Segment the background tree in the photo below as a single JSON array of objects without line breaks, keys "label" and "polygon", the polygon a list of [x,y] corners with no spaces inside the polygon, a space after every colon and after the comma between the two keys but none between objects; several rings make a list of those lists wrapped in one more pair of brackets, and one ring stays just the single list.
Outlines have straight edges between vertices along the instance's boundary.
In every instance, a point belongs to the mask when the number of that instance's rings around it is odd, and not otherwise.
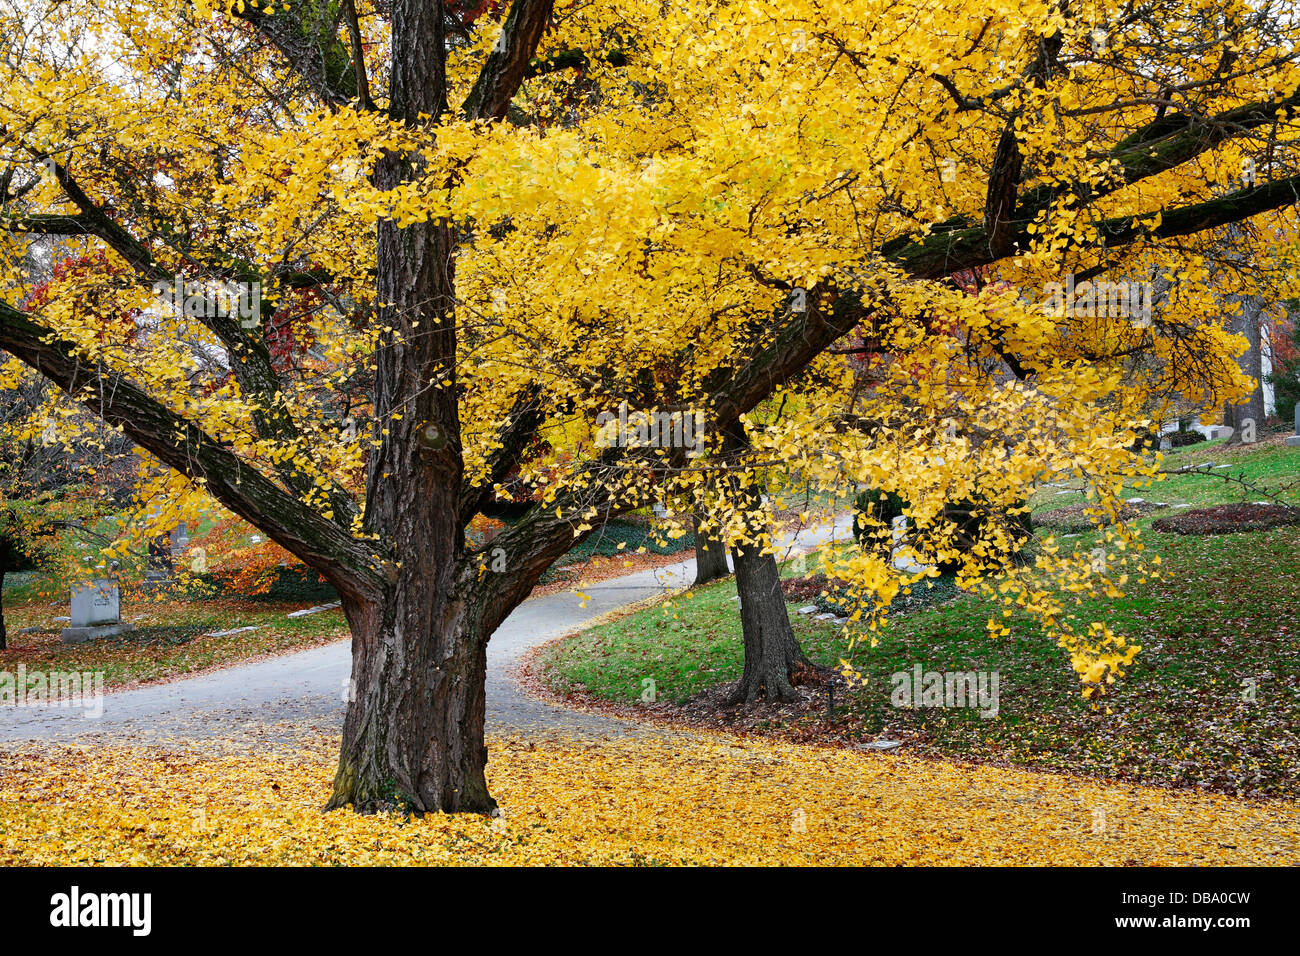
[{"label": "background tree", "polygon": [[693,527],[695,546],[696,575],[692,586],[696,587],[726,577],[732,573],[727,560],[726,544],[701,522],[700,518],[697,514],[693,519]]},{"label": "background tree", "polygon": [[1293,425],[1296,405],[1300,400],[1300,322],[1296,321],[1293,310],[1288,317],[1289,321],[1276,323],[1273,327],[1276,331],[1272,342],[1274,367],[1268,378],[1274,389],[1276,409],[1284,424]]},{"label": "background tree", "polygon": [[1246,338],[1247,346],[1238,360],[1243,373],[1251,378],[1255,383],[1246,402],[1226,405],[1223,422],[1234,429],[1228,443],[1235,444],[1241,442],[1251,426],[1259,428],[1265,419],[1265,408],[1263,388],[1264,378],[1262,363],[1262,314],[1267,306],[1261,299],[1255,297],[1240,303],[1240,313],[1230,329]]},{"label": "background tree", "polygon": [[[24,515],[21,508],[12,502],[0,500],[0,593],[3,588],[6,575],[10,572],[31,570],[37,567],[42,553],[40,537],[43,529],[32,525],[30,515]],[[4,617],[3,601],[0,599],[0,650],[7,650],[7,634]]]}]

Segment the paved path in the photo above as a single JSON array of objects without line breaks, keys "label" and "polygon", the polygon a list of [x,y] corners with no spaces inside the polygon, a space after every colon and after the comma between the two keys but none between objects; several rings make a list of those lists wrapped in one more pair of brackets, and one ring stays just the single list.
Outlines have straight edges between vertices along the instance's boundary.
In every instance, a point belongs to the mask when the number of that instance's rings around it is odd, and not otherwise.
[{"label": "paved path", "polygon": [[[351,671],[351,642],[342,641],[326,646],[220,670],[176,682],[106,695],[102,715],[94,719],[75,709],[0,708],[0,742],[39,739],[61,742],[96,737],[136,740],[226,738],[277,738],[289,732],[275,729],[279,724],[316,724],[333,730],[341,727],[344,710],[344,690]],[[524,653],[615,609],[688,585],[694,578],[694,560],[611,579],[583,588],[589,599],[584,608],[578,594],[562,592],[526,600],[505,620],[489,642],[487,683],[488,733],[553,731],[604,736],[638,732],[636,723],[563,709],[526,694],[511,676]],[[840,519],[834,528],[811,529],[780,540],[779,547],[805,550],[830,539],[843,540],[849,533],[848,519]]]}]

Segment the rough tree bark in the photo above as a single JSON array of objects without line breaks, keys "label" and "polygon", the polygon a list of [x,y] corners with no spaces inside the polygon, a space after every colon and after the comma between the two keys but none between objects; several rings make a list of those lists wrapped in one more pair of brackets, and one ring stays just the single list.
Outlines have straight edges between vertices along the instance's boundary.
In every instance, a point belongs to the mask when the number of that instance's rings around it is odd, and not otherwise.
[{"label": "rough tree bark", "polygon": [[[780,583],[779,568],[774,553],[763,554],[761,543],[738,543],[732,550],[740,608],[744,649],[744,666],[741,680],[727,701],[729,705],[748,704],[764,698],[770,701],[788,701],[797,697],[794,685],[800,670],[813,667],[804,654],[793,632]],[[761,517],[762,500],[759,487],[754,484],[743,486],[733,478],[730,483],[734,500],[747,516],[748,536],[760,542],[770,531]],[[740,455],[749,446],[742,427],[737,425],[725,433],[725,446],[731,454]]]},{"label": "rough tree bark", "polygon": [[736,570],[737,590],[740,597],[744,652],[744,667],[742,677],[728,704],[752,703],[762,698],[772,701],[787,701],[798,697],[794,687],[800,670],[814,667],[803,653],[792,629],[780,584],[778,566],[774,554],[763,555],[757,545],[745,545],[731,550]]},{"label": "rough tree bark", "polygon": [[362,812],[390,809],[490,812],[495,806],[484,777],[488,753],[483,738],[487,637],[480,614],[463,601],[451,600],[439,574],[426,577],[428,566],[405,570],[384,601],[343,603],[353,635],[353,674],[339,763],[329,807],[352,806]]}]

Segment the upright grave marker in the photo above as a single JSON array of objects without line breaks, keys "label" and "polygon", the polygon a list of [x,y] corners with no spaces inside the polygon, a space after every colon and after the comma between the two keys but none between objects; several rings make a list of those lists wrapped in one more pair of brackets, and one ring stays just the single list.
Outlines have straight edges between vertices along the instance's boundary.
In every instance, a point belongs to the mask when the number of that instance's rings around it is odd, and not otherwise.
[{"label": "upright grave marker", "polygon": [[132,625],[120,623],[120,592],[116,580],[106,578],[73,588],[71,594],[71,613],[70,626],[61,631],[61,642],[67,644],[79,643],[94,639],[112,636],[132,630]]}]

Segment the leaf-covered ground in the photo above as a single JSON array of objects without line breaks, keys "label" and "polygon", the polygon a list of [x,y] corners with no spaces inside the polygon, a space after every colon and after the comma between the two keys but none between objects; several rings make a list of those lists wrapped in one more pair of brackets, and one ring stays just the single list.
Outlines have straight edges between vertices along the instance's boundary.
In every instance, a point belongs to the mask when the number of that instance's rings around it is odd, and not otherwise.
[{"label": "leaf-covered ground", "polygon": [[[1206,537],[1161,534],[1150,530],[1152,519],[1173,509],[1161,509],[1140,520],[1146,545],[1162,558],[1163,580],[1129,583],[1124,599],[1089,601],[1076,611],[1081,620],[1103,620],[1144,647],[1133,667],[1096,709],[1084,699],[1063,655],[1028,619],[1013,620],[1011,637],[992,638],[984,625],[996,609],[971,595],[895,618],[875,649],[860,647],[853,662],[867,685],[837,702],[836,722],[828,725],[824,705],[748,718],[744,727],[789,738],[847,743],[882,737],[903,740],[908,752],[1254,796],[1300,797],[1300,528]],[[733,582],[723,581],[665,608],[652,608],[566,639],[543,650],[537,672],[554,691],[639,708],[645,679],[653,679],[659,699],[674,704],[741,675],[742,649]],[[975,709],[891,707],[891,674],[911,671],[918,663],[927,671],[997,671],[1000,710],[996,718],[981,718]],[[1223,460],[1251,481],[1276,489],[1300,476],[1300,451],[1274,444],[1234,450],[1206,444],[1171,457],[1170,467]],[[1187,500],[1203,504],[1254,497],[1255,492],[1213,477],[1185,475],[1130,494],[1170,503]],[[790,603],[792,623],[810,658],[833,667],[846,652],[839,627],[793,613],[800,601]],[[1072,499],[1049,489],[1034,502],[1041,509]],[[1060,543],[1090,549],[1092,534]]]},{"label": "leaf-covered ground", "polygon": [[1300,811],[1291,802],[1257,802],[987,767],[961,766],[895,754],[869,754],[744,738],[646,734],[610,742],[554,739],[490,741],[489,782],[504,811],[504,818],[432,815],[420,819],[319,812],[329,792],[338,741],[314,735],[292,749],[249,752],[231,744],[151,749],[33,747],[0,751],[0,865],[147,864],[635,864],[1053,864],[1098,865],[1293,864],[1300,862]]}]

